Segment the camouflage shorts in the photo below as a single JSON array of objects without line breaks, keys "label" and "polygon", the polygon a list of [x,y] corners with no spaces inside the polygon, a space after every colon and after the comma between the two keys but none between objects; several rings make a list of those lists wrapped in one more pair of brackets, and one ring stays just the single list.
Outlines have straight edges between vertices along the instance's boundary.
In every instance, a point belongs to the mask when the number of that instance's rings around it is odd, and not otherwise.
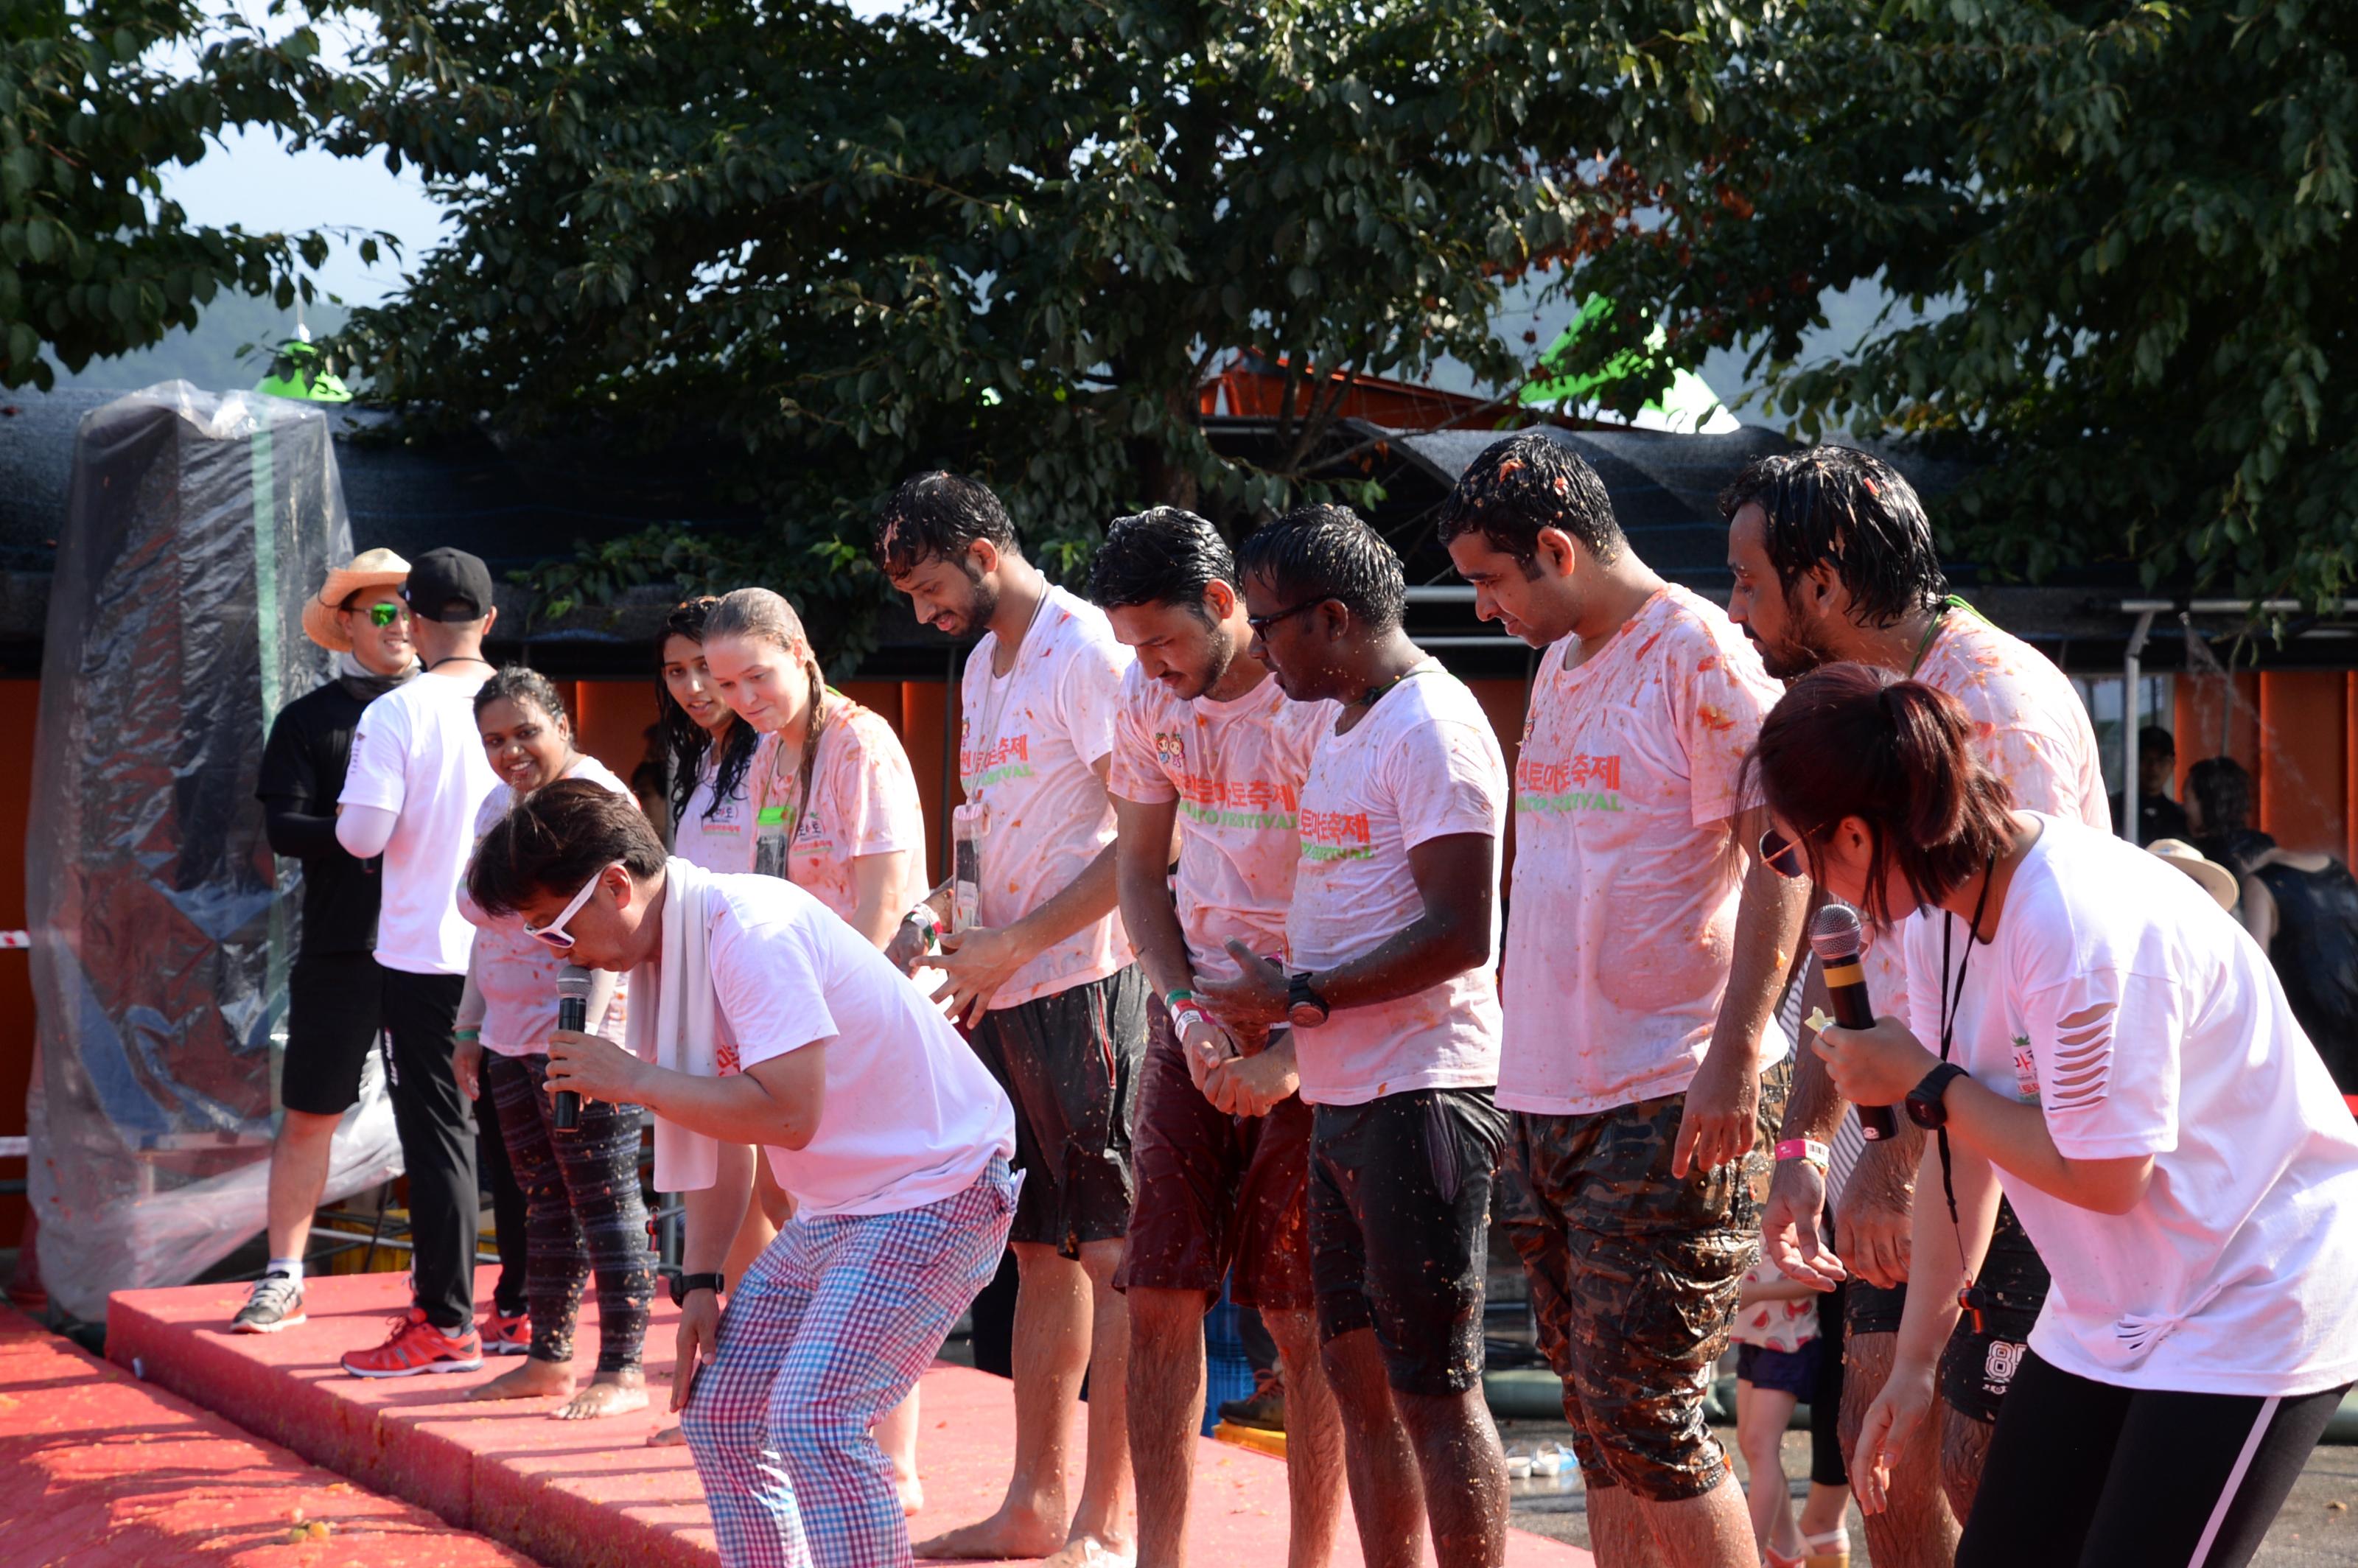
[{"label": "camouflage shorts", "polygon": [[1763,1074],[1754,1151],[1741,1163],[1676,1181],[1669,1173],[1685,1097],[1676,1095],[1585,1115],[1517,1114],[1500,1173],[1499,1218],[1526,1267],[1541,1350],[1564,1383],[1563,1405],[1586,1487],[1622,1485],[1647,1500],[1670,1501],[1707,1494],[1728,1474],[1725,1455],[1707,1427],[1703,1410],[1716,1362],[1727,1347],[1742,1278],[1758,1256],[1760,1217],[1790,1077],[1790,1060]]}]

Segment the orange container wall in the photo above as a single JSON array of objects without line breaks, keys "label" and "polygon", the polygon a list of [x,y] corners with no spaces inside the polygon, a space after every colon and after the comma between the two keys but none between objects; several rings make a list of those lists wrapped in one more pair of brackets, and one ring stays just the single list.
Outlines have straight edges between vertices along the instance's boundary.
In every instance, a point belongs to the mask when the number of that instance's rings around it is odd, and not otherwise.
[{"label": "orange container wall", "polygon": [[2347,708],[2348,676],[2338,671],[2290,671],[2266,673],[2260,677],[2260,724],[2265,739],[2257,783],[2260,827],[2288,850],[2346,853],[2345,781],[2347,742],[2342,730]]}]

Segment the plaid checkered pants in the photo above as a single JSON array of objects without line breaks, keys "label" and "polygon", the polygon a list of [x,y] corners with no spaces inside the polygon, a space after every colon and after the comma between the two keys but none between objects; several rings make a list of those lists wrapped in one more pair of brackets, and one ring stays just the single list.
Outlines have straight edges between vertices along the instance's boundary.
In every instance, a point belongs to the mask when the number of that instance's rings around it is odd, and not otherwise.
[{"label": "plaid checkered pants", "polygon": [[911,1544],[889,1461],[870,1433],[874,1421],[899,1404],[936,1354],[961,1313],[997,1270],[1012,1220],[1017,1186],[1005,1162],[995,1157],[989,1170],[963,1193],[899,1214],[792,1220],[729,1295],[719,1324],[716,1356],[697,1374],[681,1423],[705,1489],[723,1563],[734,1568],[886,1568],[912,1563]]}]

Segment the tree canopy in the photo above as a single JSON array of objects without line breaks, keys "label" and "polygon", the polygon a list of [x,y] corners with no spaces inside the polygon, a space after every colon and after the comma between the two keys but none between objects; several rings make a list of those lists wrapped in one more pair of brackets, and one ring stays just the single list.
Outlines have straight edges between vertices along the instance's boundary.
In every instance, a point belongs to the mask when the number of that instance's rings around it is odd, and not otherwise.
[{"label": "tree canopy", "polygon": [[[1951,444],[1974,459],[1973,478],[1939,513],[1956,549],[2031,574],[2093,561],[2135,561],[2154,584],[2337,599],[2358,581],[2358,189],[2351,161],[2358,140],[2358,7],[2316,0],[1894,0],[1887,5],[1812,5],[1776,11],[1719,83],[1715,153],[1680,170],[1585,276],[1624,307],[1612,330],[1583,339],[1582,363],[1628,349],[1666,319],[1665,363],[1695,363],[1714,346],[1748,342],[1771,379],[1771,407],[1806,436],[1851,428]],[[1822,294],[1867,279],[1912,307],[1817,363],[1795,358]]]},{"label": "tree canopy", "polygon": [[[1281,506],[1337,454],[1338,373],[1422,378],[1446,357],[1509,389],[1533,353],[1494,325],[1502,283],[1563,263],[1621,221],[1647,181],[1693,155],[1723,59],[1729,0],[1565,6],[1554,0],[1148,4],[1141,0],[974,0],[906,16],[862,20],[843,5],[596,0],[525,10],[481,0],[378,0],[384,48],[362,62],[380,84],[341,128],[340,147],[420,165],[457,222],[398,299],[356,314],[338,346],[383,395],[520,432],[586,422],[650,442],[718,427],[747,455],[733,473],[781,525],[751,557],[727,540],[665,533],[603,549],[557,583],[593,595],[649,573],[741,577],[750,568],[805,596],[855,593],[871,504],[912,468],[947,464],[987,477],[1052,567],[1065,566],[1112,514],[1162,500],[1243,514]],[[1223,355],[1249,347],[1282,362],[1290,378],[1272,457],[1257,467],[1206,442],[1198,387]]]},{"label": "tree canopy", "polygon": [[281,308],[313,291],[301,268],[325,260],[329,238],[318,232],[291,235],[194,224],[163,192],[161,171],[197,161],[226,127],[264,124],[297,135],[334,113],[339,78],[320,68],[317,33],[300,26],[276,38],[234,16],[211,17],[190,0],[0,0],[0,384],[50,386],[54,362],[77,373],[92,360],[145,348],[197,321],[199,309],[223,287],[275,297]]}]

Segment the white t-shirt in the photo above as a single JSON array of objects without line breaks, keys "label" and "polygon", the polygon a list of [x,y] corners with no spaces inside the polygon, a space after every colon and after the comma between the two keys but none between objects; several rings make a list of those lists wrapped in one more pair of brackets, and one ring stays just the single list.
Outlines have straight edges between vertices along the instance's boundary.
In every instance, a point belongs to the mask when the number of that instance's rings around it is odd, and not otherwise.
[{"label": "white t-shirt", "polygon": [[[2105,1216],[2049,1196],[2000,1169],[2000,1182],[2054,1281],[2028,1343],[2050,1364],[2096,1381],[2126,1388],[2255,1396],[2304,1395],[2358,1379],[2358,1127],[2292,1014],[2266,955],[2190,878],[2101,828],[2042,816],[2042,832],[2008,886],[1995,941],[1974,953],[1956,1010],[1952,1058],[1988,1089],[2040,1107],[2058,1152],[2082,1160],[2152,1155],[2156,1169],[2147,1196],[2126,1216]],[[1943,914],[1928,910],[1900,925],[1909,989],[1893,1011],[1938,1053]],[[1964,921],[1954,919],[1951,968],[1964,953]]]},{"label": "white t-shirt", "polygon": [[[1782,694],[1743,634],[1719,608],[1682,587],[1665,586],[1577,668],[1563,667],[1571,638],[1548,648],[1531,690],[1516,770],[1516,854],[1504,969],[1505,1026],[1498,1099],[1502,1107],[1540,1114],[1587,1114],[1684,1091],[1707,1050],[1727,985],[1745,866],[1724,825],[1739,812],[1741,767],[1766,715]],[[1783,1059],[1790,1040],[1772,1020],[1760,1044],[1763,1066]]]},{"label": "white t-shirt", "polygon": [[858,910],[855,859],[904,850],[911,854],[903,886],[887,896],[895,919],[925,892],[925,816],[912,769],[898,736],[882,717],[838,694],[829,694],[837,711],[822,733],[814,766],[808,810],[798,824],[792,822],[799,802],[798,752],[786,756],[773,736],[765,737],[751,768],[757,827],[754,868],[771,871],[764,840],[773,834],[791,837],[785,875],[848,922]]},{"label": "white t-shirt", "polygon": [[[1951,608],[1911,677],[1957,698],[1974,722],[1975,749],[1984,765],[2010,785],[2017,808],[2077,821],[2109,833],[2112,824],[2097,745],[2089,716],[2067,677],[2036,648],[1992,625],[1969,610]],[[1862,962],[1871,1004],[1879,1009],[1906,984],[1897,944],[1870,925]]]},{"label": "white t-shirt", "polygon": [[716,877],[708,928],[708,959],[720,1011],[719,1049],[746,1068],[815,1044],[827,1044],[825,1099],[815,1137],[803,1150],[768,1149],[772,1170],[804,1217],[900,1212],[939,1201],[967,1188],[996,1155],[1012,1158],[1014,1139],[1012,1105],[958,1033],[882,955],[805,890],[776,878],[746,873]]},{"label": "white t-shirt", "polygon": [[1978,751],[1985,765],[2013,787],[2017,808],[2063,816],[2108,831],[2112,821],[2097,741],[2084,706],[2066,676],[2039,650],[1996,627],[1960,603],[1950,609],[1910,678],[1955,697],[1974,720]]},{"label": "white t-shirt", "polygon": [[353,736],[349,769],[339,804],[394,811],[397,820],[384,852],[376,959],[387,968],[416,974],[464,975],[475,929],[457,908],[456,892],[472,849],[475,808],[499,781],[485,755],[471,706],[474,695],[490,676],[486,669],[460,676],[423,674],[376,698],[364,709]]},{"label": "white t-shirt", "polygon": [[[1122,673],[1134,661],[1102,611],[1059,588],[1051,588],[1024,636],[1008,676],[993,676],[997,634],[986,634],[968,657],[962,678],[959,775],[966,800],[986,807],[978,916],[985,928],[1008,926],[1072,883],[1116,835],[1113,807],[1093,765],[1112,752]],[[1114,912],[1039,953],[998,992],[991,1005],[1002,1009],[1109,977],[1130,963],[1133,952]]]},{"label": "white t-shirt", "polygon": [[1175,880],[1177,910],[1192,968],[1200,979],[1233,979],[1238,968],[1223,944],[1234,937],[1260,955],[1284,957],[1285,926],[1302,849],[1296,824],[1301,791],[1319,734],[1332,728],[1340,708],[1332,702],[1291,703],[1271,678],[1234,700],[1183,699],[1133,664],[1124,676],[1109,787],[1114,795],[1143,806],[1176,802],[1181,843]]},{"label": "white t-shirt", "polygon": [[[1468,687],[1430,660],[1384,695],[1347,734],[1323,726],[1302,792],[1295,892],[1286,927],[1293,965],[1314,971],[1362,956],[1420,919],[1424,908],[1408,861],[1408,850],[1433,838],[1463,834],[1503,835],[1508,788],[1504,761],[1487,717]],[[1303,1098],[1309,1103],[1347,1105],[1424,1088],[1490,1087],[1498,1079],[1500,1019],[1494,969],[1487,962],[1437,987],[1390,1002],[1336,1010],[1322,1026],[1294,1031]],[[1492,954],[1497,952],[1497,860],[1494,853]]]},{"label": "white t-shirt", "polygon": [[[728,800],[713,805],[721,747],[708,746],[699,762],[697,785],[674,829],[674,853],[701,869],[723,872],[747,871],[752,867],[753,853],[752,811],[743,778]],[[750,778],[755,759],[749,759],[745,778]]]},{"label": "white t-shirt", "polygon": [[[480,1038],[485,1049],[508,1056],[544,1054],[557,1020],[557,981],[567,957],[526,934],[520,916],[490,917],[472,903],[461,886],[458,898],[463,914],[475,927],[473,948],[476,982],[485,1005]],[[512,808],[516,797],[513,786],[502,781],[483,800],[472,825],[476,843]],[[630,786],[597,760],[584,754],[563,777],[590,780],[626,798],[634,798]],[[627,979],[618,978],[614,992],[595,1033],[620,1044],[625,1039]]]}]

